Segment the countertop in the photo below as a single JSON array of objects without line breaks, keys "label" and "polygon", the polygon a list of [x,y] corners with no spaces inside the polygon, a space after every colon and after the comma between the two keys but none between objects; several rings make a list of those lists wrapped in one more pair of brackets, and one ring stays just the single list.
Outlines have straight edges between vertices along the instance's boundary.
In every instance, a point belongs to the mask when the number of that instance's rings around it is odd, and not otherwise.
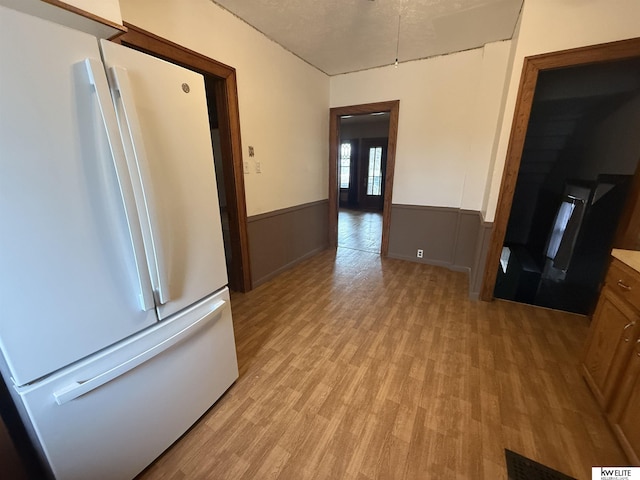
[{"label": "countertop", "polygon": [[611,255],[635,270],[635,271],[640,272],[640,251],[628,250],[616,249],[612,249]]}]

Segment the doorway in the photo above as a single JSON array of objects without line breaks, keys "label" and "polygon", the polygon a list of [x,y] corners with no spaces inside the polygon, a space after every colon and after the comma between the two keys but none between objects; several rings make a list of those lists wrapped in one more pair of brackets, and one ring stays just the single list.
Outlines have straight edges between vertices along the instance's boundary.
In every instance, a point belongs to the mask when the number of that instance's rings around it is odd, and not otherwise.
[{"label": "doorway", "polygon": [[387,155],[390,112],[377,112],[372,114],[356,115],[348,115],[340,118],[339,165],[338,187],[339,191],[338,234],[338,246],[375,253],[380,253],[382,233],[382,217]]},{"label": "doorway", "polygon": [[589,314],[594,308],[606,270],[615,232],[640,158],[640,138],[631,126],[625,133],[625,126],[640,124],[640,59],[542,71],[538,78],[503,248],[503,258],[498,272],[494,295],[499,298],[582,314]]},{"label": "doorway", "polygon": [[246,292],[252,289],[250,265],[245,197],[236,77],[235,69],[125,22],[128,31],[118,37],[114,41],[200,73],[204,76],[212,133],[212,143],[214,147],[223,232],[230,290]]},{"label": "doorway", "polygon": [[388,252],[388,239],[390,224],[391,204],[397,135],[399,107],[399,100],[387,102],[332,108],[330,112],[329,207],[329,246],[334,247],[339,245],[379,253],[385,257]]},{"label": "doorway", "polygon": [[[572,70],[592,66],[601,72],[617,66],[613,63],[630,61],[631,69],[635,68],[640,57],[640,38],[525,58],[521,82],[493,230],[485,267],[481,296],[482,300],[491,300],[503,279],[499,275],[506,274],[514,249],[506,248],[520,227],[520,234],[530,229],[531,221],[536,216],[545,219],[548,229],[533,230],[538,252],[530,259],[525,251],[524,261],[516,260],[534,267],[518,267],[523,281],[537,287],[529,287],[529,294],[541,285],[538,276],[555,281],[568,276],[568,270],[574,258],[587,255],[590,247],[604,252],[604,259],[588,267],[586,263],[574,271],[599,270],[602,275],[611,247],[637,249],[640,230],[640,205],[637,187],[638,183],[637,155],[634,165],[621,175],[597,175],[586,179],[579,173],[584,169],[583,158],[544,165],[554,153],[539,154],[537,163],[528,163],[529,149],[535,141],[537,119],[543,117],[545,108],[551,115],[543,125],[542,130],[554,129],[559,120],[565,121],[564,129],[571,130],[569,136],[558,134],[547,140],[547,147],[568,141],[570,147],[581,129],[583,137],[588,136],[590,120],[606,111],[619,107],[623,97],[611,98],[596,108],[602,94],[584,95],[595,109],[582,117],[581,124],[567,124],[565,119],[552,115],[569,115],[585,108],[585,101],[565,96],[563,104],[535,104],[537,86],[544,87],[550,77],[566,75],[563,70],[584,75],[584,71]],[[565,176],[557,176],[551,180],[556,199],[545,193],[527,194],[521,189],[519,195],[527,199],[525,203],[516,198],[517,185],[531,190],[531,182],[525,182],[525,175],[536,172],[547,181],[549,169],[565,169]],[[611,214],[598,212],[605,203],[617,203],[616,224],[611,226]],[[579,313],[588,313],[594,304],[592,298],[582,302]],[[636,94],[632,88],[617,92],[628,100]],[[583,79],[568,90],[585,90]],[[600,282],[592,279],[588,281],[597,294]],[[596,83],[611,83],[601,77]],[[618,83],[613,89],[623,90]],[[542,269],[536,257],[542,260]],[[525,245],[533,240],[528,237]]]}]

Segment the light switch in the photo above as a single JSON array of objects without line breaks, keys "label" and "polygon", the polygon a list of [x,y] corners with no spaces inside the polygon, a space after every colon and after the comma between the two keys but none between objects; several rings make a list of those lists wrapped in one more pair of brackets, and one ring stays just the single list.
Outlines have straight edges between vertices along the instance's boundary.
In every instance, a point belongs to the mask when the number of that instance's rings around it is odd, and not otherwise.
[{"label": "light switch", "polygon": [[243,165],[244,174],[249,174],[250,172],[249,162],[244,160]]},{"label": "light switch", "polygon": [[256,161],[255,163],[255,167],[256,173],[261,173],[261,166],[260,161]]}]

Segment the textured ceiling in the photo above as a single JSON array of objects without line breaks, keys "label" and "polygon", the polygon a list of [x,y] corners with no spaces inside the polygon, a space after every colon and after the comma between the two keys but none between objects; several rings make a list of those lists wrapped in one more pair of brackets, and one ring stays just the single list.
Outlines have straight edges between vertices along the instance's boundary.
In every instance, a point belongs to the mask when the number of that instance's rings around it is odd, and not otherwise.
[{"label": "textured ceiling", "polygon": [[397,54],[399,63],[479,47],[487,43],[511,38],[516,24],[523,0],[212,0],[310,64],[330,75],[345,73],[393,64]]}]

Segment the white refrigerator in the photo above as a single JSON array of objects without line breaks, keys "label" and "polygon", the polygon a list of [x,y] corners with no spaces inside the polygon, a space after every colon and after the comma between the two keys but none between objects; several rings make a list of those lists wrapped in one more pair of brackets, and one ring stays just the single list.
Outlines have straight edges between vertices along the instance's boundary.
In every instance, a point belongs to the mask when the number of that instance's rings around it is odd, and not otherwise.
[{"label": "white refrigerator", "polygon": [[141,53],[41,19],[0,6],[0,370],[34,444],[51,474],[60,479],[128,479],[134,477],[176,440],[234,383],[238,373],[203,77],[198,74]]}]

